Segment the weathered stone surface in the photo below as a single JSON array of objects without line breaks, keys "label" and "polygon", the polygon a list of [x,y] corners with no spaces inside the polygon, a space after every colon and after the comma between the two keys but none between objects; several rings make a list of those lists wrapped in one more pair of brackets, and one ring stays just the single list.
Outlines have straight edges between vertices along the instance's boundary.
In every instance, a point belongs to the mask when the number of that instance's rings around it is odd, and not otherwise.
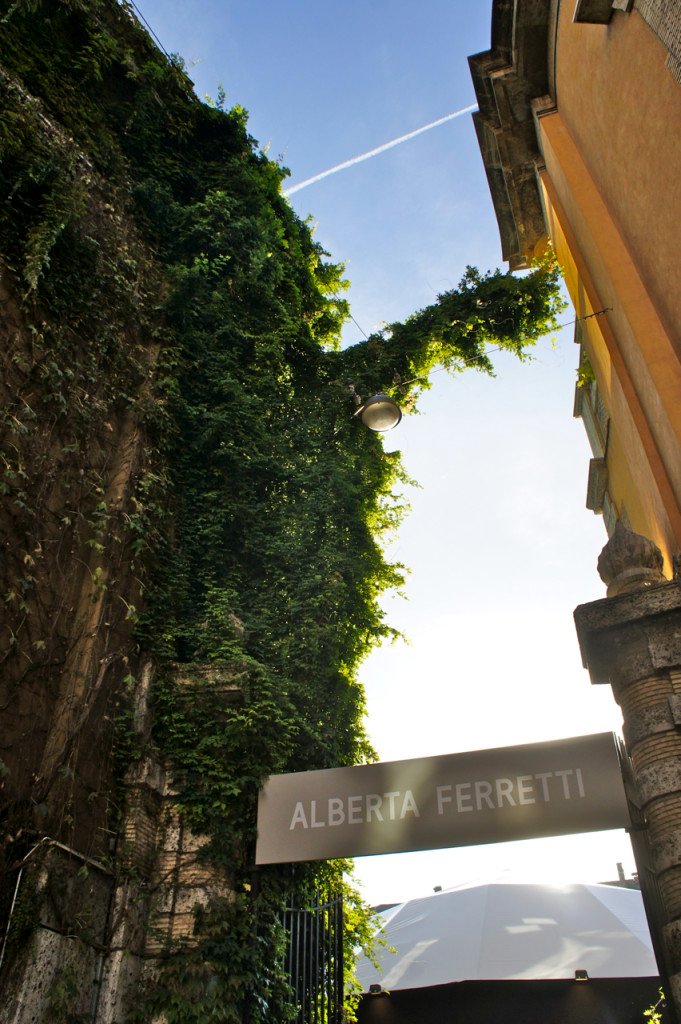
[{"label": "weathered stone surface", "polygon": [[38,927],[31,945],[30,953],[4,987],[5,1001],[0,1008],[0,1024],[33,1024],[38,1021],[57,1020],[57,1002],[66,986],[71,990],[68,1009],[73,1019],[80,1015],[85,1015],[89,1009],[96,956],[94,951],[75,939]]},{"label": "weathered stone surface", "polygon": [[601,552],[597,564],[599,574],[606,584],[608,597],[634,592],[646,587],[665,582],[663,571],[663,558],[659,547],[650,539],[626,528],[619,518],[612,536]]},{"label": "weathered stone surface", "polygon": [[668,951],[672,960],[677,966],[681,968],[681,920],[674,920],[664,926],[663,931]]},{"label": "weathered stone surface", "polygon": [[579,628],[587,634],[652,618],[661,614],[665,614],[681,609],[681,587],[677,581],[668,580],[654,587],[650,587],[631,594],[620,595],[615,598],[605,598],[578,606],[575,612]]},{"label": "weathered stone surface", "polygon": [[681,973],[676,973],[669,976],[669,982],[671,989],[671,996],[676,1007],[681,1006]]},{"label": "weathered stone surface", "polygon": [[675,830],[657,839],[651,843],[651,854],[654,870],[658,873],[677,867],[681,867],[681,830]]},{"label": "weathered stone surface", "polygon": [[145,786],[160,795],[164,792],[166,784],[165,774],[157,759],[147,756],[132,766],[126,778],[126,784],[129,786]]},{"label": "weathered stone surface", "polygon": [[468,58],[479,110],[473,118],[498,222],[504,259],[508,259],[512,269],[527,267],[538,246],[547,235],[536,175],[536,164],[541,158],[533,121],[532,100],[546,95],[549,90],[549,73],[546,42],[548,33],[549,4],[525,2],[512,11],[509,4],[495,4],[493,10],[493,49]]},{"label": "weathered stone surface", "polygon": [[142,964],[140,958],[126,950],[114,950],[108,956],[104,970],[97,1014],[97,1024],[119,1024],[127,1018],[128,1004],[128,996],[139,980]]},{"label": "weathered stone surface", "polygon": [[119,1024],[128,1019],[131,997],[140,979],[143,965],[142,957],[149,906],[149,900],[146,894],[135,882],[124,881],[119,886],[114,896],[110,918],[111,930],[109,951],[104,962],[96,1020],[97,1024]]},{"label": "weathered stone surface", "polygon": [[140,670],[137,687],[133,695],[132,716],[132,728],[140,738],[145,739],[151,735],[152,722],[151,706],[149,697],[154,675],[153,663],[149,660],[145,660]]},{"label": "weathered stone surface", "polygon": [[589,669],[592,683],[610,683],[616,689],[665,669],[681,666],[681,588],[674,580],[647,589],[582,605],[575,610],[574,617],[584,666]]},{"label": "weathered stone surface", "polygon": [[675,722],[670,702],[670,700],[655,703],[637,712],[630,713],[623,725],[623,732],[626,745],[629,752],[638,743],[652,735],[667,732],[675,729]]},{"label": "weathered stone surface", "polygon": [[668,761],[663,761],[640,770],[636,775],[636,784],[643,806],[654,799],[678,792],[681,801],[681,758],[675,758]]},{"label": "weathered stone surface", "polygon": [[[243,692],[240,685],[245,672],[236,669],[233,665],[217,663],[200,663],[179,663],[172,666],[175,683],[188,686],[198,684],[204,686],[210,691],[211,697],[218,695],[224,703],[240,703],[243,699]],[[243,631],[243,626],[236,617],[232,617]]]},{"label": "weathered stone surface", "polygon": [[668,698],[668,702],[673,721],[676,726],[681,726],[681,694],[673,694]]}]

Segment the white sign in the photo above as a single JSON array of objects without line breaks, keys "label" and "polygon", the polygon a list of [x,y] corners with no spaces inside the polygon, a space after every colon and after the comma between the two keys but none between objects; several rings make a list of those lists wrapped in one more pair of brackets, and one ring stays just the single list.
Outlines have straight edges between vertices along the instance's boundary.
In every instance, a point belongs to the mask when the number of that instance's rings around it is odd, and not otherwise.
[{"label": "white sign", "polygon": [[614,734],[604,733],[557,741],[401,761],[274,776],[266,780],[259,797],[256,864],[268,864],[441,848],[625,827],[630,824]]}]

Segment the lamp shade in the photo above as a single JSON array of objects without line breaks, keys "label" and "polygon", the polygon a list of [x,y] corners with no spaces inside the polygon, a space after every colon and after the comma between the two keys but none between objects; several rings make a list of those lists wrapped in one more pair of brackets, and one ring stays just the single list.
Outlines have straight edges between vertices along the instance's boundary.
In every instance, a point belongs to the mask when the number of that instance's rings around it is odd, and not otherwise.
[{"label": "lamp shade", "polygon": [[360,417],[364,425],[372,431],[381,432],[389,430],[398,425],[402,417],[402,413],[396,402],[385,394],[377,394],[365,402],[360,411]]}]

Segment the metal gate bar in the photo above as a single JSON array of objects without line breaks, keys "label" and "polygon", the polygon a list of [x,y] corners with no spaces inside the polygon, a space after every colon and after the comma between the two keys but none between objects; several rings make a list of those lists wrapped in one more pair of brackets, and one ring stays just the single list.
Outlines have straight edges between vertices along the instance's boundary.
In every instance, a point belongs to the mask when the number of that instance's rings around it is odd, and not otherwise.
[{"label": "metal gate bar", "polygon": [[295,1024],[341,1024],[344,989],[343,968],[343,909],[341,896],[321,901],[318,894],[306,907],[289,907],[284,911],[283,922],[289,936],[289,943],[285,958],[285,965],[298,1014]]}]

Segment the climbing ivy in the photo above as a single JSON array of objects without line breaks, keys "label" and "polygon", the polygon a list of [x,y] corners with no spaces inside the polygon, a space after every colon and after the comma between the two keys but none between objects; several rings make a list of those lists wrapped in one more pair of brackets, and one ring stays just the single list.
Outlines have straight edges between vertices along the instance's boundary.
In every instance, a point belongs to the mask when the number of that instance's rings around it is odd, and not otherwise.
[{"label": "climbing ivy", "polygon": [[275,1021],[280,1024],[295,1020],[298,1012],[291,1005],[290,994],[279,966],[285,955],[285,933],[273,909],[285,897],[281,887],[271,887],[257,896],[242,890],[234,899],[215,899],[209,908],[197,910],[196,931],[200,943],[173,951],[166,961],[158,983],[149,987],[145,998],[129,1016],[130,1024],[145,1024],[162,1014],[169,1024],[240,1024],[247,1019]]},{"label": "climbing ivy", "polygon": [[[343,276],[291,209],[280,187],[287,170],[267,159],[247,133],[245,111],[197,101],[179,59],[161,55],[123,5],[110,0],[1,0],[0,80],[6,99],[0,129],[0,228],[8,286],[31,343],[17,347],[12,369],[20,378],[5,407],[4,492],[12,505],[13,527],[30,559],[42,558],[42,576],[17,560],[6,581],[5,602],[14,614],[9,647],[39,660],[43,680],[57,679],[73,642],[67,606],[58,621],[35,595],[43,578],[58,592],[66,541],[87,567],[91,601],[119,645],[102,648],[100,665],[118,664],[109,686],[120,733],[130,729],[125,707],[140,652],[156,660],[154,745],[173,766],[179,804],[191,829],[210,838],[201,855],[230,873],[237,897],[198,914],[197,943],[176,950],[136,1011],[138,1020],[199,1021],[286,1021],[286,988],[275,966],[282,938],[278,915],[290,881],[284,869],[263,870],[253,889],[252,866],[257,790],[267,774],[360,763],[375,757],[366,735],[360,665],[371,647],[394,635],[378,599],[403,583],[403,567],[387,561],[382,543],[404,514],[395,487],[404,477],[399,458],[353,419],[353,395],[386,391],[413,408],[434,366],[492,372],[489,345],[526,357],[529,345],[553,326],[560,304],[557,267],[547,260],[525,277],[467,269],[460,285],[423,310],[344,350],[339,333],[348,313]],[[299,868],[298,887],[346,887],[348,951],[370,937],[367,911],[343,881],[344,863]],[[218,663],[243,692],[243,703],[227,702],[192,664]],[[131,440],[126,493],[115,502],[109,497],[122,444],[107,446],[108,433]],[[13,678],[17,692],[36,671],[20,667]],[[119,736],[117,759],[133,756],[134,745]],[[53,547],[40,542],[54,516]],[[67,735],[62,767],[76,741]],[[190,667],[178,683],[176,662]],[[28,789],[15,806],[37,799]]]}]

